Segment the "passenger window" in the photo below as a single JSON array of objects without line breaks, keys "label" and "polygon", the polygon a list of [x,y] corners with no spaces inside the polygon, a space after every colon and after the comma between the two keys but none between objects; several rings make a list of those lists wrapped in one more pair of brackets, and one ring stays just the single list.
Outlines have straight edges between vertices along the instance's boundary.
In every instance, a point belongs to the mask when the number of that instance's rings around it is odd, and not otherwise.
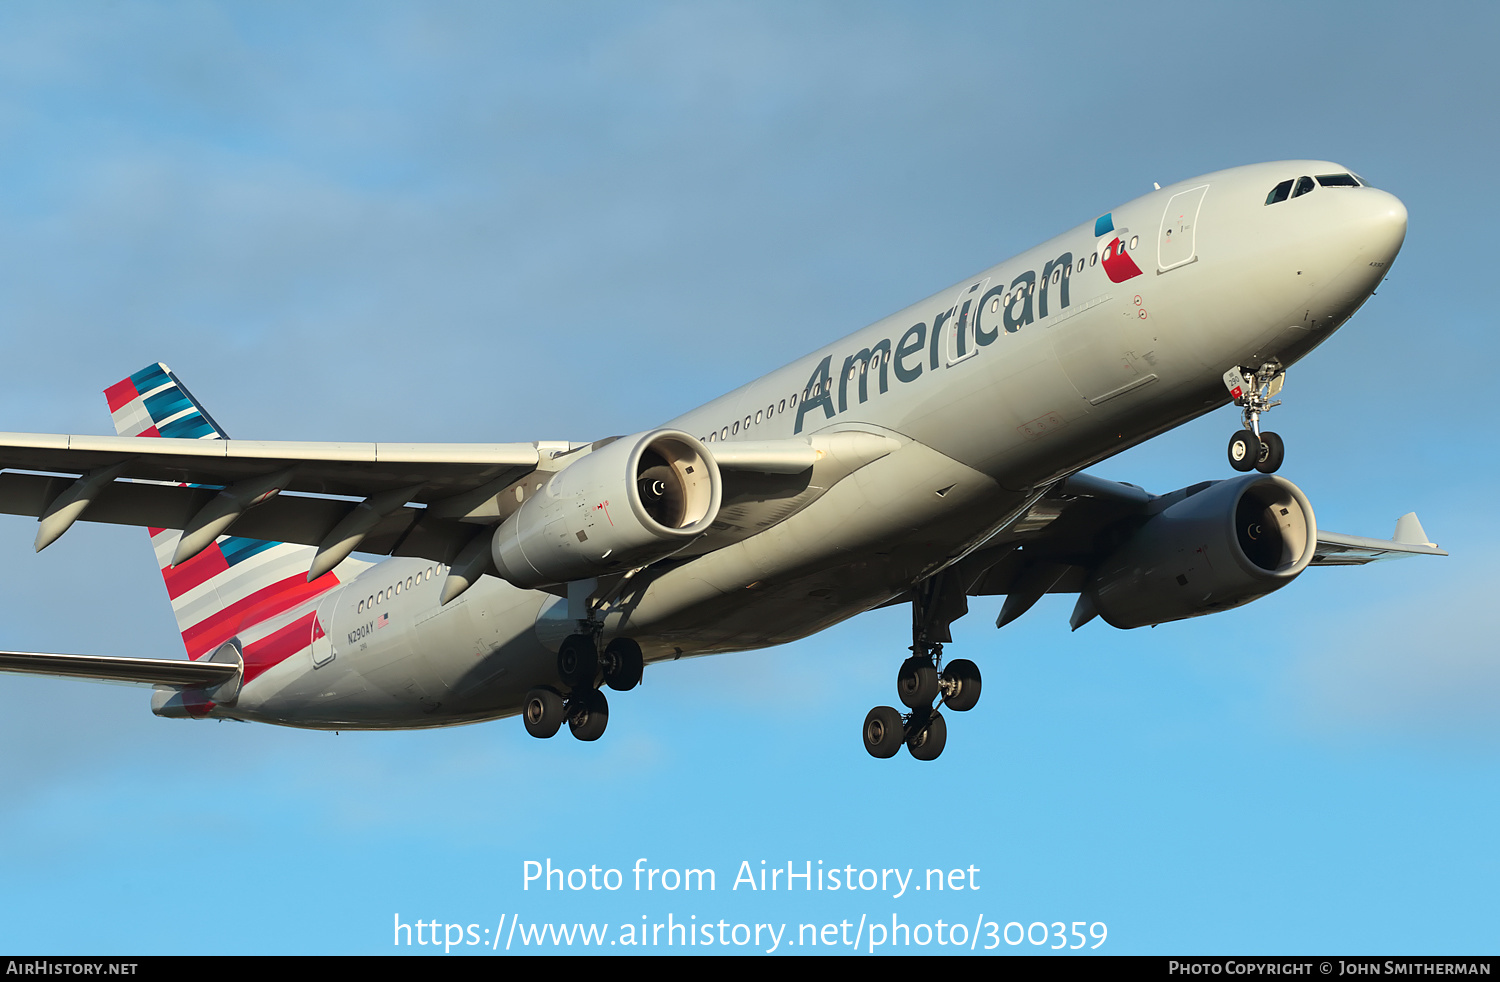
[{"label": "passenger window", "polygon": [[1297,180],[1296,185],[1291,195],[1294,198],[1310,192],[1314,190],[1316,185],[1312,178],[1308,176],[1302,176]]},{"label": "passenger window", "polygon": [[1129,245],[1129,249],[1133,251],[1138,247],[1139,236],[1132,236]]},{"label": "passenger window", "polygon": [[739,430],[739,422],[735,420],[730,431],[733,434],[737,434]]},{"label": "passenger window", "polygon": [[1294,182],[1291,180],[1287,180],[1276,185],[1267,196],[1265,203],[1267,205],[1278,203],[1287,199],[1289,195]]},{"label": "passenger window", "polygon": [[791,397],[789,402],[790,408],[795,408],[797,401],[798,396],[794,393]]},{"label": "passenger window", "polygon": [[763,418],[762,412],[758,410],[755,416],[755,423],[758,424],[762,422]]},{"label": "passenger window", "polygon": [[729,435],[729,428],[726,426],[721,429],[720,438],[722,440],[726,440]]}]

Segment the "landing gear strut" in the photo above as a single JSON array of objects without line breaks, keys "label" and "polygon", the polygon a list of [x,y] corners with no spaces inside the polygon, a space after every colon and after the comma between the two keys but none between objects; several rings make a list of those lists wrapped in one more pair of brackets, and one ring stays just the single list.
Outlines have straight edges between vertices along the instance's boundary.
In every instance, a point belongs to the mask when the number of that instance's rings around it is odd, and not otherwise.
[{"label": "landing gear strut", "polygon": [[951,642],[950,623],[967,612],[966,585],[946,574],[940,574],[919,585],[913,603],[913,642],[910,656],[902,664],[897,675],[897,698],[911,711],[907,714],[886,705],[872,709],[864,722],[863,739],[866,750],[876,758],[887,759],[898,753],[903,743],[915,760],[934,760],[941,754],[946,743],[946,723],[939,707],[961,712],[974,708],[980,694],[981,682],[978,667],[970,660],[956,659],[943,666],[942,643]]},{"label": "landing gear strut", "polygon": [[1259,424],[1260,415],[1279,405],[1280,401],[1272,401],[1284,385],[1285,371],[1279,362],[1272,361],[1255,368],[1236,366],[1224,374],[1224,381],[1236,405],[1241,407],[1244,428],[1233,435],[1227,449],[1228,459],[1234,469],[1245,473],[1253,469],[1268,474],[1277,471],[1284,460],[1285,448],[1282,438],[1274,432],[1261,432]]},{"label": "landing gear strut", "polygon": [[567,693],[566,697],[548,685],[529,690],[522,712],[527,732],[541,739],[555,735],[565,720],[576,739],[587,741],[599,740],[608,724],[609,704],[600,687],[601,683],[617,691],[629,691],[641,682],[645,660],[640,645],[631,638],[617,637],[602,645],[604,611],[621,595],[639,569],[631,570],[601,594],[596,578],[569,582],[567,593],[569,616],[575,620],[578,632],[567,636],[558,648],[557,675]]},{"label": "landing gear strut", "polygon": [[566,697],[550,686],[539,686],[529,691],[522,711],[526,731],[537,738],[549,738],[556,734],[565,720],[574,738],[589,742],[600,739],[607,725],[609,712],[608,701],[598,687],[600,676],[612,688],[624,692],[639,683],[644,668],[640,646],[629,638],[615,638],[606,646],[602,655],[599,650],[599,634],[592,632],[569,635],[560,645],[557,658],[557,675],[569,693]]}]

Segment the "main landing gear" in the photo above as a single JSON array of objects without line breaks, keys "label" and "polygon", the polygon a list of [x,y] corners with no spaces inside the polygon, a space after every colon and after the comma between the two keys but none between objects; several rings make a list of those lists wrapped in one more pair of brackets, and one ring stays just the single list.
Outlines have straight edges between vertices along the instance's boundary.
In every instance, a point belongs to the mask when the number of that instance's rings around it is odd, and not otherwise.
[{"label": "main landing gear", "polygon": [[937,759],[946,745],[947,728],[940,707],[963,713],[976,706],[981,690],[981,675],[974,662],[959,658],[942,665],[942,642],[950,641],[949,623],[967,611],[967,597],[941,574],[920,585],[913,603],[913,654],[902,663],[897,675],[897,696],[909,713],[885,706],[872,709],[864,720],[863,735],[865,748],[873,757],[885,759],[896,755],[904,744],[914,758],[925,761]]},{"label": "main landing gear", "polygon": [[1224,374],[1224,381],[1236,404],[1242,408],[1244,428],[1232,436],[1227,449],[1228,459],[1234,469],[1244,472],[1255,470],[1268,474],[1278,470],[1284,460],[1285,448],[1282,438],[1274,432],[1260,432],[1259,415],[1278,405],[1279,401],[1271,401],[1280,391],[1285,381],[1285,371],[1279,363],[1272,361],[1253,369],[1236,366]]},{"label": "main landing gear", "polygon": [[557,658],[558,675],[568,693],[566,698],[552,686],[539,686],[527,692],[522,718],[527,732],[538,738],[548,738],[556,734],[565,720],[574,737],[583,741],[593,741],[602,736],[607,726],[609,710],[607,699],[598,686],[600,681],[616,691],[630,691],[641,681],[644,663],[641,648],[633,639],[620,637],[612,640],[600,650],[600,634],[596,632],[569,635],[561,644]]}]

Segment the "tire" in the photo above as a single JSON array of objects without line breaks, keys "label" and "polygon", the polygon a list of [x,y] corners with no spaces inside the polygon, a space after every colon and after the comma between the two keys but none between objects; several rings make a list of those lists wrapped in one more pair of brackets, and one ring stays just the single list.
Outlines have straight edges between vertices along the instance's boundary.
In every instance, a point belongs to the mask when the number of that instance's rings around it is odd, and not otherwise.
[{"label": "tire", "polygon": [[1242,430],[1235,433],[1228,444],[1227,453],[1230,464],[1236,471],[1247,472],[1254,468],[1260,456],[1260,441],[1251,430]]},{"label": "tire", "polygon": [[943,673],[944,679],[955,684],[954,692],[944,697],[944,706],[955,711],[965,712],[973,709],[979,700],[981,689],[981,676],[976,664],[966,659],[958,659],[949,663]]},{"label": "tire", "polygon": [[907,738],[906,743],[908,750],[914,759],[926,761],[934,760],[942,754],[946,741],[946,724],[942,715],[934,711],[928,719],[925,726],[914,730]]},{"label": "tire", "polygon": [[1265,432],[1260,435],[1261,446],[1255,468],[1262,473],[1268,474],[1275,473],[1280,467],[1284,460],[1285,448],[1283,440],[1276,432]]},{"label": "tire", "polygon": [[595,689],[589,689],[573,700],[568,709],[568,723],[573,736],[580,741],[591,742],[600,738],[606,730],[608,719],[608,703],[603,693]]},{"label": "tire", "polygon": [[902,714],[894,708],[881,706],[871,709],[864,722],[863,737],[865,748],[871,756],[880,759],[888,759],[899,752],[904,742]]},{"label": "tire", "polygon": [[612,689],[623,692],[633,689],[642,679],[644,663],[641,647],[632,638],[614,638],[605,648],[605,682]]},{"label": "tire", "polygon": [[559,679],[571,690],[592,688],[598,669],[598,656],[593,639],[587,635],[576,634],[566,637],[559,648],[557,662]]},{"label": "tire", "polygon": [[557,691],[549,687],[538,687],[528,691],[523,709],[523,722],[527,732],[534,737],[543,739],[553,737],[560,727],[566,715],[564,701]]},{"label": "tire", "polygon": [[908,708],[925,710],[931,707],[933,699],[939,694],[937,669],[926,659],[913,656],[905,661],[898,672],[897,687],[899,700]]}]

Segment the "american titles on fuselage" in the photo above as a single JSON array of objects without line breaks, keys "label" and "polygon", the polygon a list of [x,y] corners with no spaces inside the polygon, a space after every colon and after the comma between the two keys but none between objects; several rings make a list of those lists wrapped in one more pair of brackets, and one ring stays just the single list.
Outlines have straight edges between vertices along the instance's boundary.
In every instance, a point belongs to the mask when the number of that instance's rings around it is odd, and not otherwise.
[{"label": "american titles on fuselage", "polygon": [[[901,383],[914,382],[925,373],[964,359],[996,341],[1002,333],[1013,334],[1043,318],[1060,313],[1071,305],[1069,286],[1072,276],[1101,263],[1111,282],[1118,283],[1142,273],[1129,254],[1138,248],[1140,239],[1126,228],[1116,229],[1108,213],[1094,223],[1098,244],[1091,254],[1076,260],[1067,250],[1037,269],[1025,270],[1006,283],[990,286],[990,277],[979,277],[960,298],[928,319],[910,325],[894,344],[888,337],[845,357],[834,385],[833,355],[825,355],[814,369],[803,390],[700,437],[705,443],[726,440],[790,410],[796,413],[792,433],[802,433],[806,415],[820,409],[825,420],[847,411],[850,403],[850,382],[856,383],[856,401],[863,404],[871,397],[870,374],[878,372],[875,395],[889,392],[892,374]],[[943,349],[944,327],[951,327],[950,352]]]}]

